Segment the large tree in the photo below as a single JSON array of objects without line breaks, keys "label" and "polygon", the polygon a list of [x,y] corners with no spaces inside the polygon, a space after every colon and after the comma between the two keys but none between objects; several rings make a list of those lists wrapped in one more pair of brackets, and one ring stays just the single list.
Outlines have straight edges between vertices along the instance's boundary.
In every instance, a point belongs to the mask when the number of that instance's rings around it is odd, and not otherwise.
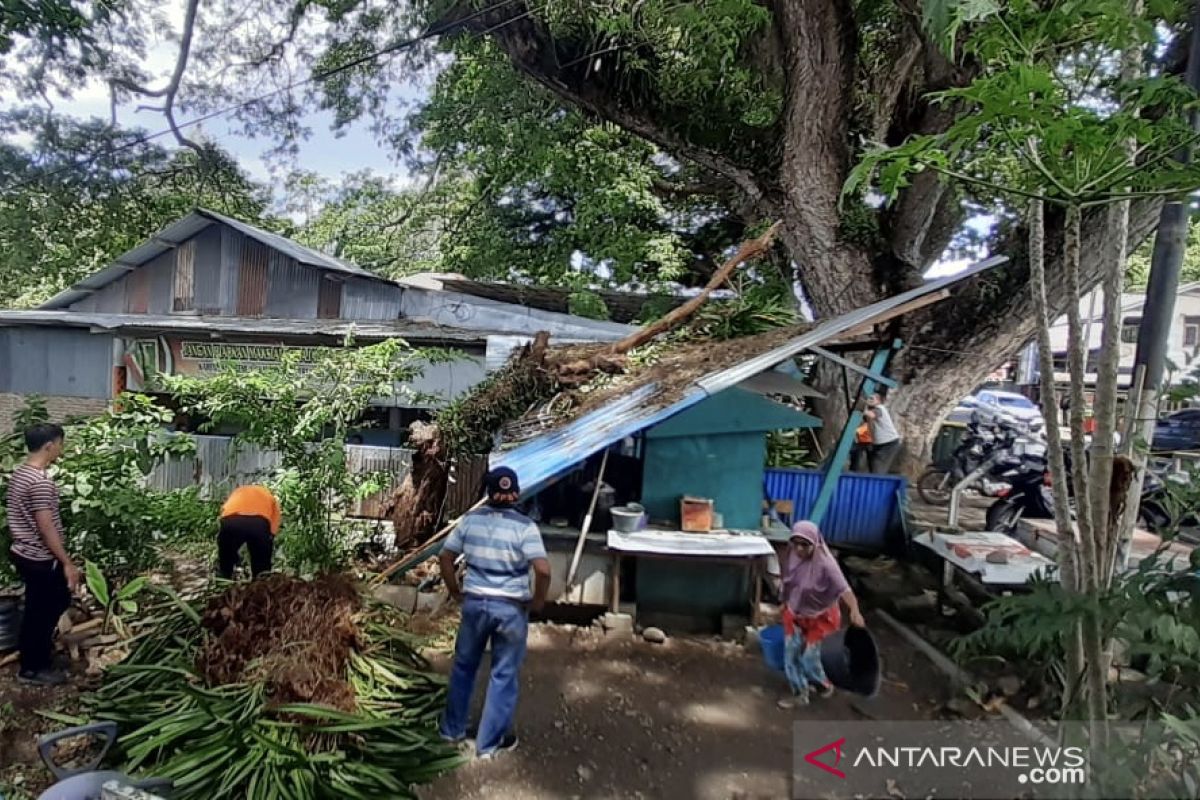
[{"label": "large tree", "polygon": [[[998,197],[954,189],[930,171],[914,177],[894,203],[880,207],[869,194],[843,199],[842,186],[865,146],[943,131],[970,107],[933,101],[935,92],[967,85],[985,64],[954,47],[955,13],[973,6],[937,0],[727,0],[678,4],[663,0],[421,1],[405,6],[362,0],[334,4],[260,0],[249,15],[243,3],[187,1],[176,66],[168,77],[147,76],[128,46],[114,46],[95,68],[108,79],[117,101],[159,102],[171,121],[179,111],[208,111],[266,88],[283,89],[235,111],[247,124],[288,144],[304,134],[295,112],[309,104],[331,109],[339,125],[369,117],[383,141],[424,165],[431,180],[446,166],[430,153],[449,154],[453,180],[499,176],[496,185],[472,185],[478,202],[512,214],[506,229],[533,232],[509,252],[514,269],[541,276],[547,251],[560,266],[584,241],[604,260],[697,272],[686,238],[708,220],[729,221],[716,247],[737,235],[730,228],[783,220],[782,240],[806,300],[820,317],[841,313],[913,286],[944,253],[972,210],[982,207],[999,219],[984,246],[1011,259],[1009,266],[958,291],[953,299],[906,319],[899,332],[909,346],[894,368],[905,386],[891,404],[918,458],[945,410],[1033,336],[1034,325],[1021,227]],[[454,82],[437,89],[471,99],[471,103],[414,110],[404,99],[403,84],[426,67],[442,69],[449,63]],[[1062,219],[1049,215],[1048,294],[1061,312],[1066,295],[1061,261]],[[539,181],[517,168],[570,141],[571,159],[556,153],[555,164],[589,164],[572,182],[562,172],[544,171]],[[1158,200],[1135,202],[1130,219],[1130,246],[1140,243],[1155,224]],[[1084,219],[1084,252],[1106,252],[1112,231],[1099,212]],[[1174,2],[1150,4],[1169,44],[1175,41]],[[510,65],[539,91],[516,94],[496,79]],[[624,175],[653,190],[645,195],[609,191]],[[1178,48],[1168,45],[1151,71],[1175,68]],[[649,231],[667,246],[648,251],[630,229]],[[710,206],[709,215],[678,216],[680,202]],[[1096,283],[1097,263],[1084,264],[1084,286]],[[447,106],[476,112],[457,117],[438,117]],[[1018,0],[1020,6],[1036,13],[1038,0]],[[589,142],[602,158],[583,160]],[[613,209],[613,196],[638,200]],[[574,125],[574,139],[552,140]],[[509,101],[481,103],[489,92]],[[936,42],[929,30],[949,32]],[[468,202],[460,217],[479,209]]]}]

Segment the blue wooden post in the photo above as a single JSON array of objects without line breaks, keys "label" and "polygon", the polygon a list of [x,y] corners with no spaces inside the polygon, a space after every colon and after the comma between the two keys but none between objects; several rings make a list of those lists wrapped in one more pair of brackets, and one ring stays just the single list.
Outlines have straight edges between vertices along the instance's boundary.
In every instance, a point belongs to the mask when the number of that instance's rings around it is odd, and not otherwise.
[{"label": "blue wooden post", "polygon": [[[827,468],[818,497],[807,518],[819,526],[832,501],[840,477],[845,470],[855,439],[858,427],[862,424],[863,414],[860,410],[852,409]],[[892,355],[901,345],[900,340],[895,340],[889,346],[879,348],[874,355],[869,370],[869,375],[864,379],[859,392],[859,397],[871,394],[875,389],[877,381],[874,376],[881,376]]]}]

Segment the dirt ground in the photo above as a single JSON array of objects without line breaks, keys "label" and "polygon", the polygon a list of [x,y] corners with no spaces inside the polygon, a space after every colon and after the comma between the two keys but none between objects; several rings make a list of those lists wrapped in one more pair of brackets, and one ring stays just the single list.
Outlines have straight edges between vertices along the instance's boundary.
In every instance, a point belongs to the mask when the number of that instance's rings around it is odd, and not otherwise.
[{"label": "dirt ground", "polygon": [[[759,656],[729,642],[673,638],[661,646],[638,640],[608,641],[591,629],[541,624],[531,627],[517,720],[518,749],[492,761],[474,761],[419,791],[422,800],[525,800],[555,798],[694,798],[698,800],[752,800],[788,797],[791,790],[792,719],[940,719],[950,698],[947,682],[924,658],[882,625],[871,625],[884,656],[885,677],[881,693],[871,700],[842,694],[790,712],[776,707],[786,688],[782,674],[770,671]],[[481,703],[485,680],[478,680],[476,705]],[[437,659],[438,669],[448,670],[448,657]]]}]

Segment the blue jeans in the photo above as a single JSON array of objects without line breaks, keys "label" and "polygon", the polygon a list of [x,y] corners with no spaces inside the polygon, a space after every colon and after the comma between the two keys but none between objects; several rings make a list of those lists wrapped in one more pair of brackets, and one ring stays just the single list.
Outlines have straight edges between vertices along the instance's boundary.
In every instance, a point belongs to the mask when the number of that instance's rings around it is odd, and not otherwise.
[{"label": "blue jeans", "polygon": [[454,740],[465,738],[476,675],[485,649],[490,639],[492,649],[490,682],[476,739],[476,752],[482,755],[495,750],[505,735],[510,732],[519,694],[519,671],[525,655],[528,624],[526,608],[513,601],[468,594],[464,601],[449,684],[447,707],[439,730],[443,737]]},{"label": "blue jeans", "polygon": [[785,642],[785,674],[793,691],[798,694],[806,692],[809,686],[826,686],[828,682],[820,656],[820,643],[807,644],[801,631],[797,628],[793,635]]}]

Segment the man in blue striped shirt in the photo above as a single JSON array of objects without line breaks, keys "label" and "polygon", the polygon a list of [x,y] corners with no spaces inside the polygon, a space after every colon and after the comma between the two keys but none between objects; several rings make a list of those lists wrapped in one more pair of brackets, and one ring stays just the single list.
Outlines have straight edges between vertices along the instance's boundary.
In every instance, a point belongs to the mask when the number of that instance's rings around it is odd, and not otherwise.
[{"label": "man in blue striped shirt", "polygon": [[[439,729],[443,738],[453,742],[465,741],[475,678],[487,644],[491,643],[491,677],[476,740],[476,754],[485,759],[517,746],[512,724],[519,692],[519,670],[525,655],[529,610],[541,611],[552,577],[538,525],[514,509],[520,491],[516,473],[504,466],[488,473],[486,480],[488,504],[466,515],[444,543],[440,558],[441,574],[452,597],[462,602],[462,618],[457,636],[446,710]],[[454,563],[459,553],[465,557],[466,575],[463,587],[459,587]],[[532,567],[536,579],[531,593],[529,572]]]}]

